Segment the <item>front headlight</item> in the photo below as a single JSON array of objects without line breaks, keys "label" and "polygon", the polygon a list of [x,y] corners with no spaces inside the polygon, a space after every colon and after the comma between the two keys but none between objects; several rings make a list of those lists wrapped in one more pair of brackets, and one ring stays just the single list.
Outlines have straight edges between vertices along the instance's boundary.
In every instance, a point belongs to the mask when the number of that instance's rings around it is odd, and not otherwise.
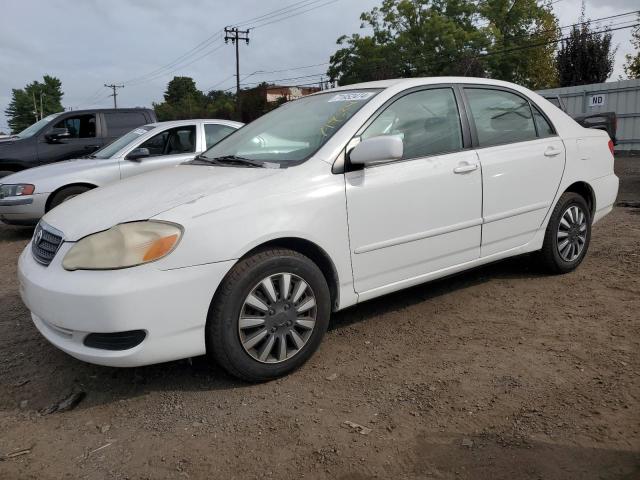
[{"label": "front headlight", "polygon": [[35,186],[31,184],[2,184],[0,187],[0,198],[31,195],[35,192]]},{"label": "front headlight", "polygon": [[182,227],[175,224],[156,221],[141,221],[119,224],[105,231],[90,235],[77,242],[69,251],[64,258],[62,264],[66,270],[107,270],[131,267],[158,260],[172,252],[177,245],[182,235]]}]

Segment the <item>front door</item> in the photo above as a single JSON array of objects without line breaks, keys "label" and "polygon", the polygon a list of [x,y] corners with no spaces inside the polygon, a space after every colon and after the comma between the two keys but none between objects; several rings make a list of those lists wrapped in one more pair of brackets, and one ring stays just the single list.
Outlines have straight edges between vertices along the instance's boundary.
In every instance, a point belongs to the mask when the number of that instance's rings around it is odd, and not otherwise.
[{"label": "front door", "polygon": [[355,289],[364,298],[419,282],[427,274],[479,258],[481,235],[481,208],[482,194],[481,173],[476,151],[465,149],[458,106],[453,89],[445,87],[414,91],[399,98],[381,113],[361,134],[361,139],[382,135],[396,135],[403,139],[404,152],[403,159],[345,173],[350,242]]},{"label": "front door", "polygon": [[484,220],[481,253],[483,257],[502,252],[524,245],[530,241],[541,226],[559,186],[565,165],[565,150],[563,142],[556,134],[551,124],[538,109],[525,98],[511,91],[481,87],[464,87],[470,110],[470,115],[476,131],[479,156],[483,174],[483,214]]},{"label": "front door", "polygon": [[[95,114],[81,114],[79,115],[67,116],[57,122],[49,129],[44,132],[38,139],[38,157],[40,163],[48,163],[71,159],[81,158],[91,154],[103,145],[103,140],[98,134]],[[45,136],[54,128],[66,128],[69,132],[69,137],[51,141]]]},{"label": "front door", "polygon": [[121,163],[121,178],[125,178],[161,168],[174,166],[194,158],[196,150],[196,125],[184,125],[167,129],[155,135],[141,144],[135,146],[132,148],[147,148],[151,156],[134,160],[127,160],[126,157]]}]

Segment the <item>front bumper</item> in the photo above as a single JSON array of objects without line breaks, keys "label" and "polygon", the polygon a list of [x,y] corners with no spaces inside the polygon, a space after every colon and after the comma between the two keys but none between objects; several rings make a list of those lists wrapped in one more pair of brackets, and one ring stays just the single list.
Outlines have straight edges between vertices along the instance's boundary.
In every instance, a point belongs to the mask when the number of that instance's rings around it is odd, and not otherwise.
[{"label": "front bumper", "polygon": [[35,225],[44,214],[49,193],[34,194],[22,197],[9,197],[0,199],[0,221],[8,224],[17,225]]},{"label": "front bumper", "polygon": [[[48,268],[39,264],[32,257],[29,244],[19,257],[18,274],[22,299],[31,312],[34,323],[43,336],[55,346],[78,359],[96,364],[119,367],[134,367],[201,355],[206,352],[204,330],[210,302],[217,287],[235,261],[230,261],[161,271],[155,263],[121,270],[101,271],[67,271],[62,268],[62,259],[72,244],[65,242]],[[84,338],[90,333],[109,333],[143,329],[147,336],[138,346],[125,350],[106,350],[84,346]]]}]

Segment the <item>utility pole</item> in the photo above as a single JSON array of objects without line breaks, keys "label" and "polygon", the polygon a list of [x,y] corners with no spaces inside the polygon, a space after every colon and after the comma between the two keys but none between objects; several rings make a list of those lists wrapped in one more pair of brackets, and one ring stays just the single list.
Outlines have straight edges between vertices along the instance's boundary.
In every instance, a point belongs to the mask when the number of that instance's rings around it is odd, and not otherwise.
[{"label": "utility pole", "polygon": [[47,95],[41,92],[40,95],[40,119],[43,119],[44,115],[43,110],[43,96],[45,96]]},{"label": "utility pole", "polygon": [[36,102],[35,93],[36,92],[32,91],[32,95],[34,107],[34,112],[35,120],[37,123],[38,119],[38,113],[37,106]]},{"label": "utility pole", "polygon": [[114,109],[117,109],[117,94],[116,89],[119,88],[124,88],[124,85],[108,84],[104,84],[105,87],[113,89],[113,93],[108,96],[112,96],[114,100]]},{"label": "utility pole", "polygon": [[225,27],[225,43],[227,43],[230,39],[235,46],[236,58],[236,107],[238,120],[241,116],[240,80],[239,57],[239,41],[244,40],[248,46],[249,42],[249,29],[245,30],[240,30],[236,27]]}]

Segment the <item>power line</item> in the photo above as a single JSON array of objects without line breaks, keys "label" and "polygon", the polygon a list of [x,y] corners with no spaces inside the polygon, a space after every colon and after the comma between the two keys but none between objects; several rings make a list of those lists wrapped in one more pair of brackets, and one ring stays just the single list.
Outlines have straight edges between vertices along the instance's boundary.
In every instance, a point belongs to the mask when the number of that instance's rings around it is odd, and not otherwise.
[{"label": "power line", "polygon": [[[324,0],[302,0],[286,6],[258,16],[245,20],[238,22],[233,22],[229,25],[240,27],[246,25],[252,22],[260,21],[268,19],[265,17],[271,17],[287,13],[286,10],[290,11],[294,10],[298,8],[303,8],[312,4],[317,3]],[[302,4],[308,4],[306,5],[300,5]]]},{"label": "power line", "polygon": [[323,7],[340,1],[341,0],[331,0],[329,1],[303,11],[290,15],[263,23],[250,27],[250,30],[254,30],[269,25],[295,17]]}]

